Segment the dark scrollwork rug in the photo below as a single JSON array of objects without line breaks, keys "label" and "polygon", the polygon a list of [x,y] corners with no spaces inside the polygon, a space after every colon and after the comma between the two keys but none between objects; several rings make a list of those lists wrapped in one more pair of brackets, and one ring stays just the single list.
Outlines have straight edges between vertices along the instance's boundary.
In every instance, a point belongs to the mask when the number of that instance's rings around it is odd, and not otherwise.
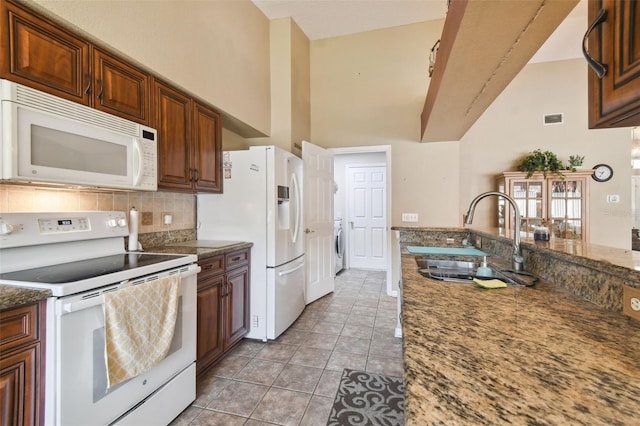
[{"label": "dark scrollwork rug", "polygon": [[344,369],[341,380],[327,424],[329,426],[400,426],[404,424],[404,389],[402,378],[381,375],[354,370]]}]

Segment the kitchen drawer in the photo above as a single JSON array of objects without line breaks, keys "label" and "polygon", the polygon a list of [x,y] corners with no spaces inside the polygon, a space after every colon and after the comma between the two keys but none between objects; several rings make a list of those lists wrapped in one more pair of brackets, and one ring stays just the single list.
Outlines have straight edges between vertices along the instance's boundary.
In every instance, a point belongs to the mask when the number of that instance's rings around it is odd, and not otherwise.
[{"label": "kitchen drawer", "polygon": [[249,263],[249,256],[250,251],[247,249],[243,249],[245,250],[236,251],[225,255],[226,261],[225,259],[226,269],[228,271],[232,269]]},{"label": "kitchen drawer", "polygon": [[0,313],[0,352],[7,351],[15,347],[34,341],[38,340],[38,304],[32,304],[8,310]]},{"label": "kitchen drawer", "polygon": [[222,255],[216,255],[218,256],[207,257],[198,260],[198,264],[201,268],[201,271],[198,276],[198,280],[203,280],[209,277],[221,274],[223,274],[225,270],[225,257]]}]

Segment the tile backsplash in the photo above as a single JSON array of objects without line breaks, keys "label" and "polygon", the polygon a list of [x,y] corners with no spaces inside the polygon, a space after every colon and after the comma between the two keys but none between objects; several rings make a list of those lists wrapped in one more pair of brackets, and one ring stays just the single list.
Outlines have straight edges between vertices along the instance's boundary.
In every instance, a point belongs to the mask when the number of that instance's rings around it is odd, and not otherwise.
[{"label": "tile backsplash", "polygon": [[[0,212],[68,211],[104,210],[109,211],[129,211],[134,205],[140,213],[141,221],[139,225],[139,233],[145,233],[191,229],[196,229],[196,196],[192,194],[160,191],[156,192],[114,192],[44,188],[27,186],[3,185],[0,188]],[[169,213],[172,217],[171,225],[165,225],[163,219]]]}]

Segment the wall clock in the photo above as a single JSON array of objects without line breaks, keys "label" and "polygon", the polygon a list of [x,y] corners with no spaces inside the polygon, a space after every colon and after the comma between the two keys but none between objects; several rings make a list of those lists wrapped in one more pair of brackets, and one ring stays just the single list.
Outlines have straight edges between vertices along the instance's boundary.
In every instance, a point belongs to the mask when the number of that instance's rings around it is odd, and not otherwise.
[{"label": "wall clock", "polygon": [[605,182],[611,179],[613,175],[612,167],[606,164],[599,164],[593,167],[595,173],[591,174],[593,179],[598,182]]}]

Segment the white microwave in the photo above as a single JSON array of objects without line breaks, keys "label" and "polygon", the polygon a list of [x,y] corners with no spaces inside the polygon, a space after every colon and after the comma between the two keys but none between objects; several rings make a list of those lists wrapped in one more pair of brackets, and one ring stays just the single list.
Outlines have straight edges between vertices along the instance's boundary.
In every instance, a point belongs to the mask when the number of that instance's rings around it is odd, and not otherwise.
[{"label": "white microwave", "polygon": [[0,79],[1,126],[0,131],[0,178],[5,182],[66,185],[71,186],[153,191],[157,190],[157,133],[154,129],[4,79]]}]

